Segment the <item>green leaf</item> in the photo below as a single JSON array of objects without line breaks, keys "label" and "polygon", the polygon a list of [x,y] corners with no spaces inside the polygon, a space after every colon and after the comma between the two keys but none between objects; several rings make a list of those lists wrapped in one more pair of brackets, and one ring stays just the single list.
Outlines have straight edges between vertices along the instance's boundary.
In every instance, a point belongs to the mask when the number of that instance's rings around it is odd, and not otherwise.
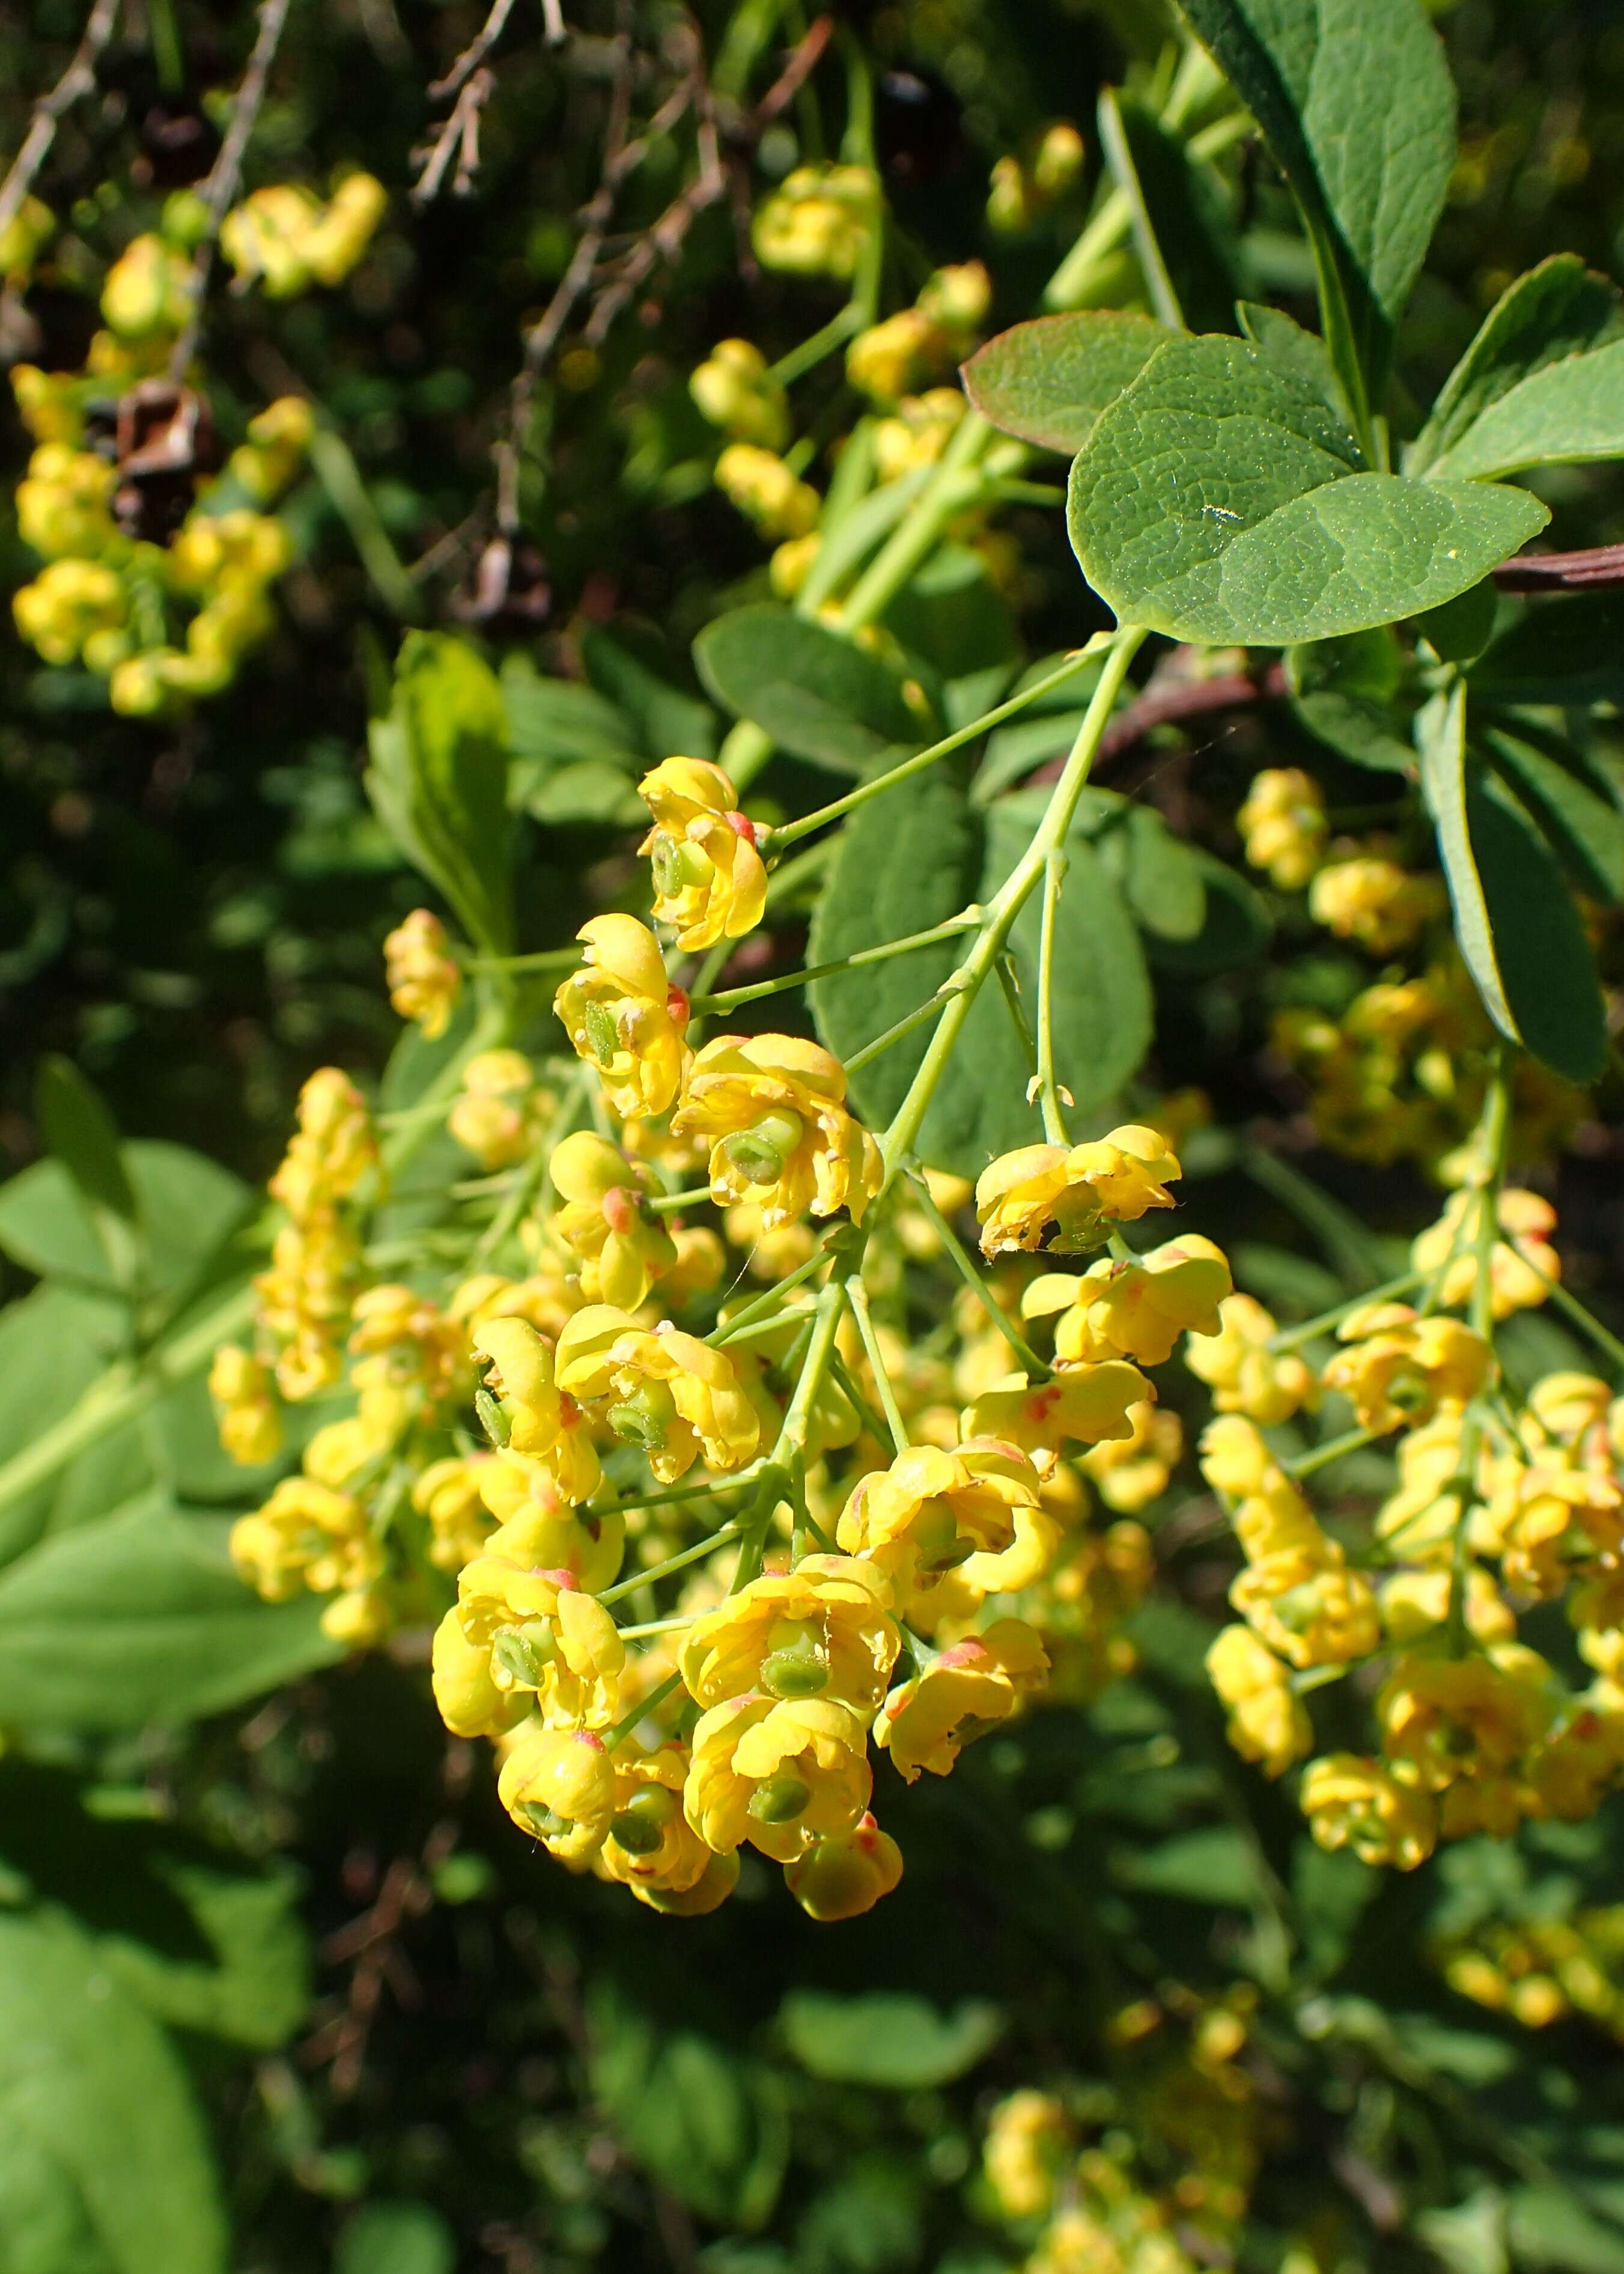
[{"label": "green leaf", "polygon": [[11,1758],[0,1765],[0,1859],[26,1880],[35,1897],[73,1911],[78,1925],[92,1935],[113,1975],[151,2012],[168,2023],[258,2050],[270,2050],[286,2042],[302,2021],[309,2000],[309,1952],[297,1912],[297,1881],[286,1867],[260,1868],[224,1853],[173,1824],[119,1811],[122,1794],[88,1791],[62,1771]]},{"label": "green leaf", "polygon": [[27,1728],[128,1729],[151,1721],[177,1722],[222,1710],[343,1655],[320,1632],[320,1602],[312,1597],[275,1606],[260,1601],[237,1577],[227,1553],[225,1523],[182,1516],[158,1496],[150,1495],[94,1524],[49,1537],[0,1573],[0,1722]]},{"label": "green leaf", "polygon": [[1299,723],[1312,738],[1351,763],[1378,771],[1409,773],[1416,762],[1413,748],[1399,733],[1393,714],[1385,706],[1363,697],[1327,691],[1294,697],[1291,708]]},{"label": "green leaf", "polygon": [[1487,903],[1504,989],[1525,1045],[1560,1074],[1583,1086],[1598,1079],[1605,1060],[1607,1035],[1605,1005],[1592,948],[1556,858],[1525,809],[1496,779],[1485,776],[1468,782],[1468,823]]},{"label": "green leaf", "polygon": [[440,2214],[426,2204],[410,2201],[369,2202],[356,2212],[342,2231],[334,2257],[333,2274],[453,2274],[458,2252],[455,2234]]},{"label": "green leaf", "polygon": [[1235,1826],[1227,1824],[1209,1826],[1178,1833],[1149,1848],[1124,1854],[1114,1861],[1114,1877],[1136,1892],[1169,1895],[1215,1907],[1250,1908],[1259,1896],[1261,1886],[1259,1861],[1251,1844]]},{"label": "green leaf", "polygon": [[1475,659],[1487,647],[1492,636],[1499,607],[1498,591],[1492,578],[1485,578],[1453,599],[1417,616],[1414,628],[1440,662],[1464,665]]},{"label": "green leaf", "polygon": [[1234,328],[1236,290],[1229,256],[1229,237],[1211,183],[1191,159],[1184,142],[1165,130],[1156,115],[1135,98],[1108,87],[1101,94],[1098,114],[1102,148],[1117,186],[1128,199],[1134,245],[1155,317],[1170,329],[1222,333]]},{"label": "green leaf", "polygon": [[511,946],[512,826],[508,801],[508,713],[500,687],[489,667],[467,643],[449,634],[413,632],[402,644],[388,712],[370,723],[367,789],[377,813],[408,857],[442,893],[471,938],[496,954]]},{"label": "green leaf", "polygon": [[[123,1146],[122,1154],[144,1239],[147,1270],[154,1291],[173,1294],[193,1284],[248,1213],[254,1197],[240,1178],[199,1153],[166,1141],[135,1140]],[[79,1190],[59,1162],[35,1163],[0,1186],[0,1248],[17,1263],[43,1277],[58,1276],[111,1292],[116,1284]]]},{"label": "green leaf", "polygon": [[1202,884],[1206,899],[1200,928],[1187,937],[1148,927],[1144,947],[1152,964],[1159,969],[1195,976],[1208,976],[1252,962],[1267,952],[1274,935],[1274,925],[1267,903],[1254,888],[1229,865],[1200,847],[1184,847]]},{"label": "green leaf", "polygon": [[828,628],[764,602],[733,610],[706,627],[695,642],[695,659],[705,688],[733,714],[751,719],[791,755],[844,772],[859,772],[897,746],[916,747],[921,739],[918,721],[905,702],[898,678],[879,660]]},{"label": "green leaf", "polygon": [[1507,2226],[1515,2264],[1520,2267],[1555,2270],[1555,2274],[1624,2274],[1624,2239],[1612,2224],[1605,2224],[1587,2210],[1573,2194],[1554,2187],[1526,2187],[1515,2189],[1509,2200]]},{"label": "green leaf", "polygon": [[1588,270],[1577,255],[1559,253],[1517,279],[1502,295],[1440,392],[1431,418],[1409,455],[1409,471],[1455,477],[1491,474],[1560,460],[1616,455],[1624,446],[1624,412],[1620,404],[1620,375],[1624,373],[1624,300],[1607,280]]},{"label": "green leaf", "polygon": [[1583,779],[1575,770],[1526,736],[1492,728],[1483,737],[1483,747],[1490,762],[1539,824],[1578,889],[1614,907],[1624,900],[1624,816],[1613,798]]},{"label": "green leaf", "polygon": [[1041,317],[1011,328],[988,343],[960,369],[965,389],[974,407],[997,428],[1036,445],[1071,455],[1086,444],[1102,411],[1132,382],[1154,351],[1171,336],[1166,328],[1146,316],[1105,312],[1084,312]]},{"label": "green leaf", "polygon": [[52,1052],[41,1058],[35,1075],[34,1109],[47,1151],[64,1166],[91,1211],[102,1210],[132,1228],[137,1216],[136,1197],[122,1156],[118,1130],[104,1102],[71,1059]]},{"label": "green leaf", "polygon": [[[974,900],[986,904],[1021,857],[1046,798],[1001,800],[978,815],[950,771],[937,766],[869,802],[846,823],[808,949],[813,961],[830,960],[938,923]],[[1057,1073],[1084,1117],[1109,1103],[1138,1066],[1150,1041],[1151,1000],[1142,948],[1121,893],[1080,828],[1067,840],[1069,868],[1057,911],[1054,1009]],[[921,1131],[920,1155],[931,1166],[974,1176],[991,1156],[1041,1138],[1041,1114],[1026,1098],[1030,1067],[999,988],[989,982],[977,999]],[[963,945],[951,942],[815,983],[809,992],[818,1031],[831,1049],[847,1058],[932,995],[951,970]],[[871,1126],[883,1127],[898,1108],[929,1043],[929,1022],[859,1072],[853,1083],[853,1101]],[[1017,921],[1010,944],[1028,1016],[1036,1007],[1041,907],[1035,893]]]},{"label": "green leaf", "polygon": [[575,761],[605,760],[630,772],[645,754],[640,748],[635,726],[618,703],[583,682],[544,677],[526,657],[514,653],[503,664],[500,679],[510,749],[515,759],[541,759],[555,765]]},{"label": "green leaf", "polygon": [[673,663],[655,636],[621,623],[613,633],[590,624],[581,633],[580,653],[586,679],[634,725],[641,754],[653,762],[674,753],[712,759],[717,745],[715,712],[698,695],[680,683]]},{"label": "green leaf", "polygon": [[1335,418],[1345,425],[1350,418],[1349,410],[1325,343],[1281,310],[1244,300],[1237,305],[1236,314],[1242,332],[1276,365],[1294,374],[1319,395]]},{"label": "green leaf", "polygon": [[1582,705],[1600,702],[1624,703],[1624,591],[1596,591],[1539,601],[1496,640],[1470,670],[1472,689],[1493,701],[1512,704]]},{"label": "green leaf", "polygon": [[1000,2009],[985,2001],[970,1999],[944,2014],[921,1996],[876,1992],[848,1996],[816,1990],[796,1990],[786,1995],[779,2010],[778,2025],[790,2054],[809,2074],[825,2081],[918,2091],[941,2086],[966,2074],[981,2060],[1004,2031]]},{"label": "green leaf", "polygon": [[1417,0],[1178,0],[1183,12],[1252,111],[1302,208],[1316,255],[1327,331],[1343,386],[1356,397],[1385,370],[1389,337],[1419,271],[1442,207],[1455,153],[1455,95],[1440,47]]},{"label": "green leaf", "polygon": [[1107,826],[1095,840],[1101,862],[1121,887],[1129,909],[1142,928],[1160,939],[1187,943],[1199,937],[1207,921],[1207,892],[1204,863],[1196,850],[1174,835],[1160,814],[1151,808],[1130,800],[1122,808],[1119,826]]},{"label": "green leaf", "polygon": [[614,1995],[592,1999],[592,2089],[628,2150],[642,2166],[701,2215],[722,2224],[752,2229],[764,2223],[777,2199],[787,2161],[788,2130],[780,2087],[768,2071],[738,2061],[711,2039],[687,2030],[663,2036],[650,2018]]},{"label": "green leaf", "polygon": [[1001,700],[1019,662],[1020,646],[1012,611],[989,580],[982,558],[968,546],[947,544],[940,546],[889,605],[881,621],[928,683],[950,731],[968,725]]},{"label": "green leaf", "polygon": [[1413,615],[1463,592],[1545,524],[1547,511],[1524,492],[1475,483],[1412,482],[1392,475],[1356,471],[1358,448],[1313,390],[1245,343],[1213,337],[1168,343],[1102,417],[1071,471],[1068,514],[1071,541],[1086,579],[1124,623],[1144,624],[1184,641],[1277,646],[1352,633]]},{"label": "green leaf", "polygon": [[0,2142],[19,2137],[56,2165],[71,2187],[84,2222],[115,2274],[225,2274],[228,2237],[206,2136],[182,2064],[162,2029],[111,1974],[94,1942],[59,1916],[0,1914]]},{"label": "green leaf", "polygon": [[1485,893],[1470,832],[1467,801],[1466,690],[1459,682],[1446,695],[1436,697],[1417,718],[1415,729],[1423,793],[1432,817],[1453,909],[1456,938],[1484,1005],[1495,1026],[1512,1042],[1522,1039],[1503,981]]},{"label": "green leaf", "polygon": [[1605,1055],[1605,1014],[1592,951],[1553,854],[1524,809],[1499,784],[1477,773],[1465,751],[1465,689],[1460,684],[1434,700],[1416,721],[1423,790],[1433,818],[1454,911],[1457,939],[1489,1016],[1507,1038],[1523,1043],[1558,1073],[1583,1084],[1598,1078]]}]

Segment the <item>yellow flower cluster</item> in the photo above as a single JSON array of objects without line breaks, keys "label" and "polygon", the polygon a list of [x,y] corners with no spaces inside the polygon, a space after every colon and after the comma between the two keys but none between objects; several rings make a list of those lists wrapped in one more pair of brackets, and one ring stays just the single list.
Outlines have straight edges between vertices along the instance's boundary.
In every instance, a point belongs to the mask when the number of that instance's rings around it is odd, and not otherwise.
[{"label": "yellow flower cluster", "polygon": [[446,1031],[462,990],[462,969],[449,953],[446,932],[439,918],[425,908],[413,911],[389,933],[384,943],[386,980],[393,1008],[401,1018],[417,1023],[426,1040],[436,1040]]},{"label": "yellow flower cluster", "polygon": [[221,230],[221,248],[242,284],[259,284],[270,298],[293,297],[317,286],[340,283],[362,259],[387,209],[387,192],[376,177],[358,170],[345,177],[325,202],[305,186],[276,184],[253,192],[226,215]]},{"label": "yellow flower cluster", "polygon": [[1068,121],[1056,121],[1042,128],[1024,156],[1008,153],[996,160],[990,173],[986,208],[989,223],[1001,236],[1023,234],[1081,180],[1087,149],[1080,132]]},{"label": "yellow flower cluster", "polygon": [[1530,1918],[1513,1924],[1495,1922],[1440,1946],[1433,1955],[1451,1989],[1492,2011],[1506,2013],[1525,2027],[1542,2029],[1578,2013],[1624,2044],[1624,1905],[1578,1910],[1567,1918]]},{"label": "yellow flower cluster", "polygon": [[991,280],[981,263],[973,262],[937,269],[927,281],[913,307],[898,312],[859,334],[846,349],[846,369],[849,383],[878,404],[894,404],[945,374],[969,351],[990,310]]},{"label": "yellow flower cluster", "polygon": [[768,270],[849,280],[854,274],[879,221],[880,191],[876,177],[865,167],[840,164],[826,166],[807,165],[793,169],[758,207],[752,227],[752,244],[757,258]]},{"label": "yellow flower cluster", "polygon": [[[985,2191],[995,2216],[1032,2242],[1023,2274],[1192,2274],[1200,2263],[1222,2263],[1246,2212],[1262,2159],[1265,2117],[1245,2060],[1257,1994],[1247,1984],[1214,2000],[1169,1983],[1157,1995],[1116,2010],[1105,2024],[1099,2073],[1048,2090],[1023,2087],[999,2101],[990,2112],[981,2152]],[[1154,2142],[1150,2168],[1139,2169],[1132,2142]]]}]

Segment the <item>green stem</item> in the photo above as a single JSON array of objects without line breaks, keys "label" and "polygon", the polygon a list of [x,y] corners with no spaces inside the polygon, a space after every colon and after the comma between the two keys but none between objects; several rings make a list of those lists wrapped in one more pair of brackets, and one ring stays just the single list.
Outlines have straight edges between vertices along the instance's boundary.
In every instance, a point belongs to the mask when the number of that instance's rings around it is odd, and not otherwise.
[{"label": "green stem", "polygon": [[906,1449],[910,1441],[883,1359],[870,1311],[868,1291],[860,1276],[848,1282],[848,1301],[874,1376],[876,1390],[897,1453]]},{"label": "green stem", "polygon": [[701,1187],[690,1188],[678,1193],[660,1195],[646,1200],[643,1205],[650,1213],[662,1215],[675,1212],[685,1207],[700,1204],[710,1199],[709,1185]]},{"label": "green stem", "polygon": [[929,930],[872,947],[829,962],[716,994],[693,996],[688,999],[691,1012],[710,1013],[728,1012],[761,998],[801,987],[809,982],[846,973],[932,945],[974,927],[980,918],[980,908],[971,907]]},{"label": "green stem", "polygon": [[779,1306],[781,1298],[809,1279],[828,1260],[828,1249],[822,1247],[761,1296],[756,1298],[724,1325],[705,1338],[712,1348],[721,1348],[771,1316]]},{"label": "green stem", "polygon": [[812,813],[771,831],[765,843],[772,848],[786,847],[837,820],[1006,721],[1069,680],[1094,659],[1107,636],[1096,636],[1052,672],[966,726]]},{"label": "green stem", "polygon": [[605,1751],[613,1751],[667,1698],[681,1685],[682,1678],[680,1673],[673,1673],[605,1734],[603,1742]]},{"label": "green stem", "polygon": [[1357,1427],[1317,1446],[1296,1458],[1283,1461],[1281,1465],[1285,1472],[1295,1480],[1301,1480],[1346,1455],[1378,1441],[1386,1432],[1372,1427]]},{"label": "green stem", "polygon": [[1307,1321],[1271,1336],[1267,1347],[1271,1353],[1281,1354],[1294,1351],[1334,1328],[1355,1310],[1380,1303],[1398,1299],[1418,1288],[1427,1275],[1412,1270],[1367,1291],[1363,1291]]},{"label": "green stem", "polygon": [[1038,1076],[1041,1107],[1046,1140],[1054,1144],[1069,1145],[1070,1141],[1062,1112],[1060,1089],[1056,1070],[1052,1004],[1055,931],[1061,887],[1069,863],[1064,849],[1056,848],[1049,857],[1045,866],[1039,968],[1037,1019]]},{"label": "green stem", "polygon": [[395,614],[408,623],[423,620],[424,600],[395,549],[347,444],[335,430],[319,425],[310,437],[308,460],[331,504],[346,527],[365,570],[381,598]]},{"label": "green stem", "polygon": [[833,1357],[838,1322],[846,1304],[846,1282],[857,1267],[859,1251],[847,1243],[835,1253],[831,1277],[818,1295],[805,1359],[751,1509],[744,1521],[744,1538],[729,1593],[738,1593],[761,1573],[772,1511],[805,1461],[813,1405]]},{"label": "green stem", "polygon": [[945,998],[939,992],[916,1007],[857,1051],[844,1060],[848,1076],[858,1072],[937,1013]]},{"label": "green stem", "polygon": [[[738,1536],[740,1526],[738,1519],[731,1519],[712,1534],[658,1563],[641,1570],[604,1591],[597,1599],[607,1607],[643,1587],[692,1564]],[[627,1502],[625,1506],[643,1506],[643,1502]]]},{"label": "green stem", "polygon": [[938,1233],[951,1262],[1019,1361],[1030,1382],[1047,1378],[1052,1369],[1041,1359],[1002,1310],[930,1193],[922,1171],[910,1163],[906,1172],[914,1189],[916,1201]]},{"label": "green stem", "polygon": [[1064,842],[1131,663],[1147,634],[1144,627],[1125,627],[1115,634],[1089,706],[1043,817],[1026,850],[985,912],[974,947],[948,983],[953,990],[912,1084],[883,1139],[883,1189],[890,1187],[914,1146],[924,1116],[980,990],[996,965],[1021,908],[1043,874],[1049,857]]},{"label": "green stem", "polygon": [[861,306],[853,299],[816,332],[779,359],[769,371],[768,378],[786,388],[810,371],[862,328],[865,319]]}]

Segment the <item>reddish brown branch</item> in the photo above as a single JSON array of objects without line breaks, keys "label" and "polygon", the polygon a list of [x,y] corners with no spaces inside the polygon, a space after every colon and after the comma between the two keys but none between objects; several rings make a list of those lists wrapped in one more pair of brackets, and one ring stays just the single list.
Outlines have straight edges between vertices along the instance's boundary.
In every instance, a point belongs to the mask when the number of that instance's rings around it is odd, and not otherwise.
[{"label": "reddish brown branch", "polygon": [[1624,544],[1559,553],[1523,555],[1506,562],[1492,572],[1495,583],[1502,590],[1514,592],[1556,592],[1624,586]]}]

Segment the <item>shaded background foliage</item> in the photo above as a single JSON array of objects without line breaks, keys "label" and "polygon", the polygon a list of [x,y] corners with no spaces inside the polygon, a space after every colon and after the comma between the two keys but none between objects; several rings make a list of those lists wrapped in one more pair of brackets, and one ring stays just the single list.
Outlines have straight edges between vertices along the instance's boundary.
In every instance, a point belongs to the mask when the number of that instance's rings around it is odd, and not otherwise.
[{"label": "shaded background foliage", "polygon": [[[1527,1832],[1515,1851],[1468,1844],[1418,1880],[1387,1882],[1312,1849],[1290,1810],[1231,1760],[1188,1636],[1170,1613],[1141,1634],[1144,1668],[1088,1716],[1049,1713],[970,1757],[952,1783],[886,1796],[909,1871],[891,1901],[837,1933],[789,1913],[753,1865],[723,1916],[677,1927],[563,1876],[513,1837],[464,1747],[445,1740],[419,1667],[369,1660],[184,1733],[62,1739],[56,1767],[0,1762],[0,1866],[82,1914],[85,1885],[131,1878],[156,1890],[145,1924],[182,2058],[202,2088],[245,2268],[430,2274],[451,2267],[672,2266],[743,2274],[1006,2263],[976,2190],[977,2113],[998,2090],[1090,2063],[1102,2014],[1165,1975],[1210,1986],[1242,1965],[1294,2010],[1321,1999],[1319,2036],[1261,2031],[1278,2140],[1243,2262],[1270,2268],[1335,2172],[1347,2210],[1346,2263],[1498,2272],[1507,2233],[1521,2262],[1604,2274],[1624,2264],[1624,2110],[1612,2040],[1576,2020],[1533,2042],[1447,1998],[1424,1947],[1492,1901],[1538,1916],[1617,1895],[1621,1835],[1616,1804],[1593,1826]],[[556,286],[599,170],[612,8],[590,0],[563,60],[523,20],[503,50],[472,197],[410,210],[408,154],[436,116],[424,91],[478,26],[470,7],[304,0],[250,156],[249,185],[361,163],[389,187],[392,217],[345,288],[282,309],[222,297],[209,328],[209,376],[228,418],[289,388],[314,395],[352,448],[369,499],[362,539],[404,566],[380,593],[344,515],[312,475],[289,508],[301,544],[273,636],[222,697],[165,724],[115,719],[94,680],[0,649],[0,998],[7,1035],[0,1152],[13,1169],[31,1159],[30,1070],[47,1049],[77,1058],[136,1136],[184,1139],[254,1180],[276,1155],[298,1081],[318,1062],[380,1068],[395,1032],[377,983],[381,936],[421,895],[361,793],[367,689],[407,620],[465,615],[518,333]],[[590,677],[591,627],[661,643],[677,667],[704,622],[762,584],[757,547],[714,491],[686,375],[716,337],[740,332],[781,353],[817,321],[816,290],[745,274],[727,201],[699,216],[677,267],[595,350],[571,335],[536,404],[522,506],[550,595],[543,621],[485,626],[492,650],[545,673]],[[1465,0],[1441,17],[1462,100],[1462,159],[1408,341],[1425,401],[1505,282],[1557,245],[1616,273],[1624,260],[1624,28],[1605,0]],[[1091,121],[1097,91],[1156,38],[1154,9],[921,1],[838,12],[876,61],[881,162],[921,269],[980,250],[988,166],[1055,110]],[[25,302],[0,310],[8,350],[62,368],[81,358],[102,267],[214,154],[211,97],[236,85],[252,29],[247,12],[149,0],[110,49],[98,96],[65,125],[40,187],[71,228]],[[593,801],[528,837],[520,945],[553,945],[612,883],[632,843],[613,750]],[[1164,990],[1166,1058],[1212,1088],[1226,1121],[1277,1109],[1254,1064],[1259,999],[1223,987]],[[0,147],[10,149],[80,28],[76,6],[0,11]],[[1277,728],[1247,722],[1145,778],[1165,812],[1224,812]],[[1056,520],[1020,514],[1034,651],[1079,639],[1087,606]],[[1558,542],[1624,538],[1618,471],[1548,481]],[[1259,173],[1251,188],[1256,267],[1277,297],[1310,296],[1279,189]],[[998,257],[1001,318],[1022,315],[1063,242],[1041,231]],[[1605,1246],[1613,1174],[1600,1135],[1563,1201]],[[1366,1223],[1414,1215],[1401,1178],[1329,1172]],[[1259,1241],[1282,1226],[1229,1185],[1212,1186],[1204,1229]],[[31,2259],[0,2232],[0,2265],[100,2273],[113,2262],[90,2235]],[[676,186],[674,141],[629,186],[626,226],[647,225]],[[237,1910],[174,1894],[187,1863],[231,1881],[221,1847],[241,1858]],[[738,160],[747,184],[793,162],[786,128]],[[1173,1555],[1192,1600],[1222,1591],[1195,1540]],[[1513,2188],[1508,2226],[1473,2211],[1491,2172]],[[28,572],[9,520],[0,531],[6,589]],[[695,15],[714,57],[728,11],[706,4]],[[0,2170],[0,2225],[27,2187]]]}]

